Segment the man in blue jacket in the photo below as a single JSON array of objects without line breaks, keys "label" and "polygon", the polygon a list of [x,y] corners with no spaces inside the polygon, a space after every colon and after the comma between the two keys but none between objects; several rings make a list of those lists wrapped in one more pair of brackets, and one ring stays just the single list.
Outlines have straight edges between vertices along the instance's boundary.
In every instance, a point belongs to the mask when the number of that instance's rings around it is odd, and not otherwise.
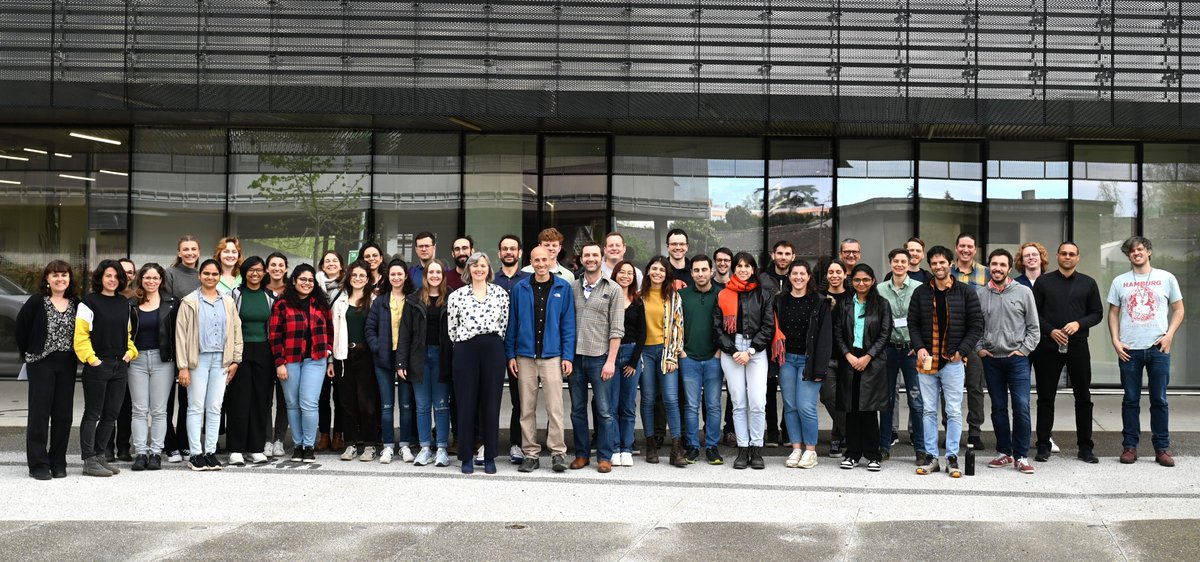
[{"label": "man in blue jacket", "polygon": [[536,408],[540,383],[546,390],[545,401],[548,419],[547,447],[551,450],[553,471],[561,472],[567,469],[563,421],[564,413],[562,385],[564,377],[571,376],[576,344],[575,310],[573,292],[569,282],[551,273],[553,258],[545,247],[532,248],[531,259],[534,275],[515,284],[510,294],[511,304],[505,344],[509,370],[516,376],[520,394],[522,440],[525,458],[518,471],[531,472],[540,467],[539,455],[542,449],[536,438]]}]

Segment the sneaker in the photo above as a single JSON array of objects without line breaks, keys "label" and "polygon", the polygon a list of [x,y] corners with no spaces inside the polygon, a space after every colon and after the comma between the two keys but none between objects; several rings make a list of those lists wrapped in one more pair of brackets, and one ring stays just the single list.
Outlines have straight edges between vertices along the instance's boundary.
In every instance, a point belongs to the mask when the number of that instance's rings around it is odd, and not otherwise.
[{"label": "sneaker", "polygon": [[562,472],[567,469],[568,465],[565,459],[565,455],[559,454],[553,454],[552,457],[552,468],[554,472]]},{"label": "sneaker", "polygon": [[858,460],[847,457],[842,460],[839,467],[846,470],[850,470],[856,468],[860,462]]},{"label": "sneaker", "polygon": [[1050,452],[1053,453],[1057,454],[1061,452],[1061,451],[1059,447],[1055,442],[1053,438],[1050,438]]},{"label": "sneaker", "polygon": [[427,466],[433,459],[433,453],[429,447],[422,447],[416,456],[414,462],[414,466]]},{"label": "sneaker", "polygon": [[219,471],[223,469],[223,467],[219,460],[214,453],[206,453],[204,456],[207,463],[211,470]]},{"label": "sneaker", "polygon": [[210,470],[206,459],[201,455],[194,455],[189,458],[188,467],[193,471],[206,471]]},{"label": "sneaker", "polygon": [[369,445],[364,448],[362,455],[357,459],[362,462],[373,462],[376,458],[376,450],[374,446]]},{"label": "sneaker", "polygon": [[621,452],[621,466],[626,467],[633,467],[633,452]]},{"label": "sneaker", "polygon": [[526,457],[525,461],[521,465],[518,469],[519,472],[526,473],[530,473],[540,468],[540,461],[538,457]]},{"label": "sneaker", "polygon": [[881,451],[881,459],[882,461],[886,461],[890,460],[890,449],[886,449]]},{"label": "sneaker", "polygon": [[284,446],[282,440],[276,440],[273,444],[273,456],[278,457],[283,457],[285,454],[284,450]]},{"label": "sneaker", "polygon": [[525,457],[524,453],[520,446],[516,445],[512,445],[510,448],[510,463],[515,465],[519,465],[524,461]]},{"label": "sneaker", "polygon": [[1156,450],[1155,457],[1156,462],[1162,466],[1167,467],[1175,467],[1175,462],[1173,458],[1165,448],[1160,450]]},{"label": "sneaker", "polygon": [[957,455],[948,455],[946,458],[947,467],[946,471],[951,478],[961,478],[962,473],[959,467]]},{"label": "sneaker", "polygon": [[436,452],[434,465],[437,467],[446,467],[450,466],[450,460],[448,454],[447,448],[443,447],[439,447]]},{"label": "sneaker", "polygon": [[688,450],[685,455],[685,461],[689,464],[695,464],[699,456],[700,452],[699,447],[693,447]]},{"label": "sneaker", "polygon": [[250,462],[256,465],[269,463],[268,457],[263,453],[252,453],[250,456]]},{"label": "sneaker", "polygon": [[382,464],[389,464],[392,462],[393,452],[393,446],[389,445],[385,445],[382,449],[379,456],[379,462]]},{"label": "sneaker", "polygon": [[893,432],[893,438],[891,443],[891,447],[892,447],[896,446],[899,442],[898,433],[894,431]]},{"label": "sneaker", "polygon": [[843,456],[843,451],[841,441],[837,440],[832,440],[830,446],[828,456],[832,458],[839,458]]},{"label": "sneaker", "polygon": [[918,462],[920,463],[916,469],[916,474],[921,475],[928,475],[939,471],[940,469],[938,458],[929,454],[924,454]]},{"label": "sneaker", "polygon": [[803,469],[809,469],[818,465],[818,456],[816,452],[811,450],[804,450],[797,464],[797,467]]},{"label": "sneaker", "polygon": [[[154,471],[161,470],[161,454],[149,454],[148,459],[146,470],[150,471]],[[52,472],[53,475],[53,469]]]},{"label": "sneaker", "polygon": [[867,470],[869,471],[876,472],[880,471],[882,467],[880,461],[876,460],[870,460],[867,464]]},{"label": "sneaker", "polygon": [[1123,464],[1132,464],[1136,461],[1138,457],[1136,448],[1125,448],[1122,452],[1119,458],[1119,462]]},{"label": "sneaker", "polygon": [[717,447],[714,446],[706,448],[706,459],[709,465],[722,465],[724,461]]},{"label": "sneaker", "polygon": [[233,452],[235,453],[230,453],[228,463],[230,465],[240,467],[246,464],[243,456],[241,453]]},{"label": "sneaker", "polygon": [[1027,457],[1021,457],[1016,460],[1015,463],[1017,470],[1024,474],[1033,474],[1035,469]]},{"label": "sneaker", "polygon": [[302,462],[307,463],[315,463],[315,451],[314,447],[303,447],[303,453]]},{"label": "sneaker", "polygon": [[340,456],[340,460],[345,461],[350,461],[354,460],[357,456],[357,448],[353,445],[348,445],[345,450]]},{"label": "sneaker", "polygon": [[411,447],[407,444],[401,444],[398,449],[401,459],[405,463],[413,463],[415,458],[414,454],[412,452]]},{"label": "sneaker", "polygon": [[[131,468],[132,471],[145,471],[148,465],[149,457],[145,454],[138,454],[135,459]],[[51,478],[48,471],[44,472],[47,477],[46,480]]]},{"label": "sneaker", "polygon": [[485,458],[484,446],[481,445],[477,450],[474,459],[474,466],[483,466]]},{"label": "sneaker", "polygon": [[786,460],[785,466],[788,468],[797,468],[803,452],[801,449],[793,449],[791,453]]},{"label": "sneaker", "polygon": [[183,462],[183,458],[179,450],[171,451],[167,458],[167,463],[178,463]]},{"label": "sneaker", "polygon": [[264,443],[263,454],[268,457],[273,457],[277,456],[274,451],[273,443],[269,441]]},{"label": "sneaker", "polygon": [[1050,459],[1051,449],[1047,444],[1038,443],[1035,455],[1034,460],[1038,462],[1045,462]]},{"label": "sneaker", "polygon": [[1013,464],[1014,461],[1012,457],[1004,453],[1000,453],[986,465],[990,468],[1003,468]]},{"label": "sneaker", "polygon": [[304,447],[296,444],[293,449],[290,459],[293,462],[302,462],[304,459]]}]

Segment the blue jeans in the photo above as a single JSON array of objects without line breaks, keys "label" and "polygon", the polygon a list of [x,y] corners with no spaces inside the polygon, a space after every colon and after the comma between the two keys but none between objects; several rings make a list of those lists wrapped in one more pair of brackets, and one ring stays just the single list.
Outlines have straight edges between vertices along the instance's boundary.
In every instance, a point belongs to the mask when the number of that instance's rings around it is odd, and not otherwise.
[{"label": "blue jeans", "polygon": [[289,378],[282,384],[293,441],[297,446],[314,447],[319,419],[318,404],[322,386],[326,375],[327,362],[323,360],[304,359],[303,361],[285,364]]},{"label": "blue jeans", "polygon": [[643,431],[646,436],[653,435],[654,429],[654,404],[658,394],[662,394],[664,410],[667,418],[666,422],[671,438],[681,437],[679,398],[679,377],[678,370],[670,373],[663,373],[660,366],[664,348],[663,344],[643,346],[643,366],[644,372],[641,378],[641,407]]},{"label": "blue jeans", "polygon": [[921,453],[924,446],[924,436],[922,415],[923,409],[915,355],[908,355],[908,350],[888,346],[886,350],[888,381],[888,387],[891,392],[890,407],[880,413],[881,450],[890,451],[893,439],[892,424],[896,402],[898,398],[897,385],[897,371],[902,372],[909,412],[910,438],[917,453]]},{"label": "blue jeans", "polygon": [[1166,392],[1170,377],[1170,354],[1164,353],[1157,346],[1142,350],[1129,350],[1130,361],[1119,361],[1120,378],[1125,393],[1122,402],[1123,439],[1122,448],[1137,448],[1140,436],[1140,396],[1143,385],[1142,370],[1146,372],[1149,388],[1151,430],[1153,447],[1156,451],[1169,449],[1168,413],[1169,414]]},{"label": "blue jeans", "polygon": [[[699,361],[685,357],[681,359],[679,370],[686,400],[683,410],[684,441],[688,448],[716,447],[720,442],[721,404],[723,377],[719,359],[715,356],[703,361]],[[705,433],[703,441],[699,435],[699,406],[703,397],[705,416]]]},{"label": "blue jeans", "polygon": [[[188,396],[187,423],[190,450],[193,455],[216,452],[226,379],[226,375],[222,366],[223,352],[205,352],[198,355],[197,368],[189,373],[190,379]],[[202,427],[204,431],[204,441],[203,446],[200,440]]]},{"label": "blue jeans", "polygon": [[[439,346],[426,346],[426,359],[421,382],[412,384],[411,388],[415,401],[417,424],[417,438],[422,447],[431,447],[433,422],[439,428],[437,448],[448,447],[450,432],[450,384],[439,382],[441,350]],[[400,386],[408,386],[403,381]],[[468,448],[473,446],[468,444]]]},{"label": "blue jeans", "polygon": [[818,421],[817,408],[822,382],[803,381],[803,375],[806,365],[806,355],[787,353],[784,362],[780,367],[780,376],[779,383],[784,403],[784,418],[788,431],[789,443],[794,444],[816,445],[818,440]]},{"label": "blue jeans", "polygon": [[616,381],[612,378],[602,381],[602,370],[609,357],[605,354],[597,357],[577,355],[573,372],[567,379],[571,400],[571,420],[573,428],[575,454],[576,458],[590,458],[591,443],[588,428],[588,387],[590,382],[592,393],[592,407],[599,424],[596,430],[597,459],[601,461],[611,461],[613,450],[613,435],[616,429],[611,407],[611,388]]},{"label": "blue jeans", "polygon": [[[1030,412],[1031,372],[1028,357],[1026,356],[983,357],[982,362],[988,391],[991,398],[992,413],[991,418],[997,441],[996,451],[1019,459],[1028,455],[1032,428]],[[1010,394],[1012,403],[1012,423],[1010,428],[1008,416],[1008,403]]]},{"label": "blue jeans", "polygon": [[375,365],[375,374],[380,392],[381,408],[381,441],[385,446],[396,444],[395,435],[396,416],[398,411],[401,437],[399,444],[403,446],[416,441],[416,431],[412,424],[413,394],[412,385],[405,381],[397,381],[393,365],[381,366]]},{"label": "blue jeans", "polygon": [[935,456],[939,456],[938,439],[938,423],[939,395],[944,398],[947,423],[946,437],[947,455],[958,455],[962,431],[962,404],[965,379],[965,366],[961,360],[956,362],[944,364],[937,374],[918,374],[923,408],[923,436],[925,441],[924,452]]},{"label": "blue jeans", "polygon": [[615,421],[615,430],[612,436],[613,443],[612,448],[614,452],[632,452],[634,444],[636,422],[638,385],[641,377],[642,367],[640,359],[636,362],[634,373],[628,377],[623,374],[623,366],[630,362],[636,343],[626,343],[619,347],[617,362],[617,381],[610,385],[610,409],[613,413]]}]

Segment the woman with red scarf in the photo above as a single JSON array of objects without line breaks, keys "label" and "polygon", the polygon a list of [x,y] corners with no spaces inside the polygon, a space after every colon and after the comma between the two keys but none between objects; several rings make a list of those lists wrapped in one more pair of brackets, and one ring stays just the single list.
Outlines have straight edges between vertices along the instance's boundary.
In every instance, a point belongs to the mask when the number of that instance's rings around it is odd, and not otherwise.
[{"label": "woman with red scarf", "polygon": [[749,466],[755,469],[766,468],[760,451],[763,444],[768,363],[767,352],[775,332],[773,301],[771,294],[757,286],[758,267],[753,255],[740,251],[734,258],[733,275],[718,296],[718,306],[714,310],[713,331],[733,408],[734,425],[739,451],[734,464],[734,469],[744,469]]}]

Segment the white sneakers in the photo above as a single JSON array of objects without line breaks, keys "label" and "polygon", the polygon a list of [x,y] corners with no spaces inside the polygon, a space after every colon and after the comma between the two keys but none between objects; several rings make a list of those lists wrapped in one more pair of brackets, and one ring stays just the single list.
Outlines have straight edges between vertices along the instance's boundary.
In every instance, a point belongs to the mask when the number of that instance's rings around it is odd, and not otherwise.
[{"label": "white sneakers", "polygon": [[357,448],[353,445],[349,445],[341,455],[339,460],[346,461],[350,461],[354,460],[357,456]]},{"label": "white sneakers", "polygon": [[[619,466],[626,467],[633,467],[633,452],[619,452],[620,462]],[[614,466],[618,466],[616,462],[614,462]],[[614,461],[616,460],[616,455],[614,455]]]},{"label": "white sneakers", "polygon": [[[422,447],[416,456],[414,462],[414,466],[427,466],[433,459],[433,454],[429,447]],[[405,446],[402,450],[409,450]]]},{"label": "white sneakers", "polygon": [[180,451],[176,450],[175,451],[171,451],[170,455],[166,458],[168,463],[179,463],[183,461],[182,455],[181,455]]},{"label": "white sneakers", "polygon": [[279,456],[275,452],[273,446],[273,442],[267,441],[264,445],[263,454],[268,457],[272,457]]},{"label": "white sneakers", "polygon": [[358,460],[365,462],[370,462],[376,460],[376,450],[374,446],[368,445],[364,447],[363,452]]},{"label": "white sneakers", "polygon": [[273,456],[278,457],[283,457],[285,454],[284,446],[282,440],[276,440],[273,444]]},{"label": "white sneakers", "polygon": [[379,456],[379,460],[381,464],[389,464],[392,462],[393,452],[393,445],[385,445],[382,449]]},{"label": "white sneakers", "polygon": [[253,453],[250,455],[250,459],[253,464],[264,464],[270,461],[264,453]]},{"label": "white sneakers", "polygon": [[245,461],[242,453],[233,452],[229,454],[229,459],[228,464],[232,466],[245,466]]},{"label": "white sneakers", "polygon": [[802,453],[802,449],[793,449],[791,453],[788,457],[786,461],[786,468],[797,468],[801,459]]},{"label": "white sneakers", "polygon": [[815,467],[818,463],[818,456],[816,452],[811,450],[804,450],[800,458],[797,463],[797,468],[808,469]]}]

